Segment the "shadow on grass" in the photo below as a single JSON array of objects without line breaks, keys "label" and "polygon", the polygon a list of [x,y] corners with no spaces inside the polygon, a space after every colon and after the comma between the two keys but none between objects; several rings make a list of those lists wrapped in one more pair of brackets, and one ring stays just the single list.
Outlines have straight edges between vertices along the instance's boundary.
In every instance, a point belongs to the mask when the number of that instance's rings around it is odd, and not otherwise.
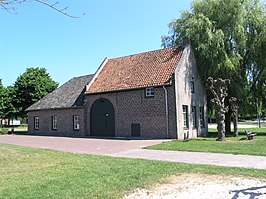
[{"label": "shadow on grass", "polygon": [[28,135],[28,131],[15,131],[11,134],[18,135]]},{"label": "shadow on grass", "polygon": [[266,136],[266,132],[258,132],[256,136]]},{"label": "shadow on grass", "polygon": [[209,138],[217,138],[218,136],[218,132],[210,132],[209,131],[208,136],[205,137]]},{"label": "shadow on grass", "polygon": [[210,141],[210,139],[200,138],[195,138],[197,139],[192,139],[182,140],[183,143],[194,142],[201,142],[204,141],[202,142],[206,141]]}]

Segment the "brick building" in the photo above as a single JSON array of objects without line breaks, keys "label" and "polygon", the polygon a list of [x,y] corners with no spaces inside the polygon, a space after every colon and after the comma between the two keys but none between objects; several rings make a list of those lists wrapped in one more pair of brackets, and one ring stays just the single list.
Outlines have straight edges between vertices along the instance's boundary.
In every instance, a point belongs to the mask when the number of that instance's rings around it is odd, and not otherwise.
[{"label": "brick building", "polygon": [[167,138],[181,139],[207,135],[207,123],[206,94],[198,73],[194,56],[190,44],[173,48],[168,48],[112,59],[105,59],[94,75],[80,77],[74,78],[54,91],[50,94],[33,105],[28,109],[29,123],[29,134],[39,134],[69,136],[99,136],[122,137]]}]

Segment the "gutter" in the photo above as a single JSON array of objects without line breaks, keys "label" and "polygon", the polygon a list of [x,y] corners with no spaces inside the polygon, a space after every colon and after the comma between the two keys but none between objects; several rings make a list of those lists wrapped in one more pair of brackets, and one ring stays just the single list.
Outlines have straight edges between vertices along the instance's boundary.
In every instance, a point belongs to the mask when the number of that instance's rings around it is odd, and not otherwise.
[{"label": "gutter", "polygon": [[169,117],[168,102],[168,93],[166,88],[165,87],[164,85],[163,88],[165,92],[165,105],[166,119],[166,128],[167,138],[169,138]]},{"label": "gutter", "polygon": [[125,92],[129,91],[138,90],[144,89],[148,87],[159,88],[163,86],[163,87],[166,86],[171,86],[172,84],[172,82],[167,83],[154,85],[146,85],[138,87],[126,88],[121,88],[110,90],[106,90],[94,92],[86,92],[85,94],[95,95],[108,93],[121,92]]}]

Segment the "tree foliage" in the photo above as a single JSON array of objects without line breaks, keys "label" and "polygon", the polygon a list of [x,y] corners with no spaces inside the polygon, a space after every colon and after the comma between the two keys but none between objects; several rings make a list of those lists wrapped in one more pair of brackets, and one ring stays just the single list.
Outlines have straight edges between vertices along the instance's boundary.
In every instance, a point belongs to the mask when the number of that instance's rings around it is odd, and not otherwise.
[{"label": "tree foliage", "polygon": [[25,118],[26,115],[25,110],[34,103],[36,102],[43,97],[57,88],[58,84],[54,81],[51,78],[47,72],[45,68],[27,68],[25,72],[17,78],[13,88],[12,95],[14,108],[18,109],[17,110],[17,116],[20,117]]},{"label": "tree foliage", "polygon": [[246,105],[248,104],[253,107],[250,111],[257,112],[254,109],[256,99],[260,102],[266,101],[265,91],[266,71],[266,58],[265,54],[266,50],[266,8],[260,0],[195,0],[190,11],[184,11],[179,19],[173,20],[169,25],[169,34],[162,37],[162,45],[166,47],[180,44],[185,37],[191,41],[201,76],[205,81],[210,75],[214,78],[230,79],[231,85],[228,92],[229,96],[233,96],[242,100],[242,104]]},{"label": "tree foliage", "polygon": [[9,119],[14,119],[16,116],[16,112],[17,112],[14,106],[13,105],[13,88],[14,87],[10,86],[6,88],[3,85],[1,79],[0,82],[0,118]]},{"label": "tree foliage", "polygon": [[18,108],[15,108],[13,101],[14,94],[14,90],[13,86],[7,86],[9,87],[5,88],[6,91],[5,94],[4,113],[4,117],[3,118],[11,120],[9,119],[12,119],[17,118],[17,114],[19,110]]},{"label": "tree foliage", "polygon": [[4,114],[4,108],[5,94],[5,89],[2,83],[2,81],[0,78],[0,118],[3,118]]}]

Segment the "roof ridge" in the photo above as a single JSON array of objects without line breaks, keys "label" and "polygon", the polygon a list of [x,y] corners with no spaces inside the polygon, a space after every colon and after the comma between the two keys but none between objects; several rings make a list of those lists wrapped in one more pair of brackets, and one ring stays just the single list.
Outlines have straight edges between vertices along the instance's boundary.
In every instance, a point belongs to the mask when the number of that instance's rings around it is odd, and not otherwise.
[{"label": "roof ridge", "polygon": [[143,54],[149,53],[153,53],[159,51],[173,49],[179,49],[177,48],[182,47],[181,45],[177,45],[177,46],[170,47],[157,49],[155,50],[147,51],[133,54],[124,56],[121,56],[113,58],[108,58],[108,60],[113,60],[117,59],[130,57]]},{"label": "roof ridge", "polygon": [[87,74],[89,75],[84,75],[72,77],[70,80],[72,79],[84,77],[89,76],[93,76],[95,74]]}]

